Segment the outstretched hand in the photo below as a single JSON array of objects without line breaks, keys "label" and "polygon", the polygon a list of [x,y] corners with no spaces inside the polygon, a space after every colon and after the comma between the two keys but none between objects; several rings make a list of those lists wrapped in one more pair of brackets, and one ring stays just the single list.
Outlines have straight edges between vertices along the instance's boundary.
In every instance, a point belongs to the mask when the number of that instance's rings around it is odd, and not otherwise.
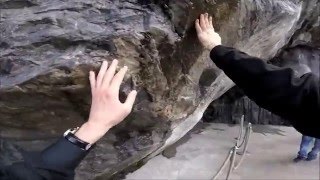
[{"label": "outstretched hand", "polygon": [[120,86],[124,78],[126,72],[128,68],[125,66],[116,73],[116,69],[118,64],[118,60],[113,60],[113,61],[108,69],[108,64],[105,60],[102,64],[100,71],[96,77],[94,72],[90,70],[90,76],[89,76],[91,88],[92,96],[92,103],[88,122],[83,125],[75,134],[80,139],[89,143],[94,143],[98,140],[111,128],[119,123],[124,120],[131,111],[136,97],[137,92],[134,90],[130,92],[125,102],[124,103],[120,102],[119,98],[119,94]]},{"label": "outstretched hand", "polygon": [[212,22],[212,16],[209,17],[207,13],[200,15],[200,21],[198,18],[195,22],[195,25],[198,37],[200,42],[206,49],[210,50],[214,48],[215,46],[220,45],[221,45],[221,38],[219,34],[215,32]]}]

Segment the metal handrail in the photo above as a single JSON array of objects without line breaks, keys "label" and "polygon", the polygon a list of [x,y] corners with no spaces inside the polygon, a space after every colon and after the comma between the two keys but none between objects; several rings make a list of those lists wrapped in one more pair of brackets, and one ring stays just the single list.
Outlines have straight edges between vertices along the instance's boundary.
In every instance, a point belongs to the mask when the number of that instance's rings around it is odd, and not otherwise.
[{"label": "metal handrail", "polygon": [[233,153],[233,147],[229,152],[229,153],[225,160],[224,161],[224,162],[215,175],[212,179],[212,180],[216,180],[217,178],[225,167],[229,161],[231,156]]},{"label": "metal handrail", "polygon": [[244,116],[243,114],[240,120],[239,137],[238,135],[237,140],[237,144],[236,144],[239,148],[239,144],[242,137],[243,132],[244,120]]},{"label": "metal handrail", "polygon": [[238,162],[238,163],[234,168],[233,170],[236,170],[240,165],[244,159],[245,156],[247,151],[248,145],[248,144],[252,130],[252,126],[251,123],[249,123],[247,129],[246,133],[247,132],[248,132],[245,139],[246,139],[245,142],[244,148],[242,154],[240,155],[242,155],[239,161]]},{"label": "metal handrail", "polygon": [[233,170],[234,165],[235,161],[236,154],[237,150],[238,149],[236,145],[235,145],[233,149],[233,153],[230,160],[231,161],[230,164],[227,175],[226,179],[228,180],[230,175]]},{"label": "metal handrail", "polygon": [[[247,147],[248,149],[248,144],[252,130],[252,126],[251,123],[248,123],[248,125],[246,128],[244,136],[242,137],[244,125],[244,116],[242,116],[241,119],[240,123],[240,127],[239,134],[236,140],[235,146],[231,148],[228,155],[219,169],[212,179],[212,180],[216,180],[221,173],[229,162],[231,162],[230,163],[227,174],[226,180],[228,180],[232,172],[238,168],[241,164],[244,159],[245,154],[246,156]],[[241,157],[237,164],[235,165],[236,154],[241,155]],[[238,154],[237,150],[238,150],[244,145],[243,151],[242,152]],[[241,144],[240,142],[241,139]]]}]

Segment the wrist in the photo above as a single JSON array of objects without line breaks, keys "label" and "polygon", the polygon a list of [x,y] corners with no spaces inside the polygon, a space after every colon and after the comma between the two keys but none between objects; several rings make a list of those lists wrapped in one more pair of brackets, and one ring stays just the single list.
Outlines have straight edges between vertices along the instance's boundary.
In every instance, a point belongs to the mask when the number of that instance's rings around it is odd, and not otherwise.
[{"label": "wrist", "polygon": [[210,51],[218,45],[214,43],[210,43],[212,44],[207,45],[206,49]]},{"label": "wrist", "polygon": [[102,127],[92,123],[89,121],[85,123],[84,123],[75,134],[78,138],[88,143],[92,144],[96,143],[99,139],[103,137],[105,134],[110,128],[102,128]]}]

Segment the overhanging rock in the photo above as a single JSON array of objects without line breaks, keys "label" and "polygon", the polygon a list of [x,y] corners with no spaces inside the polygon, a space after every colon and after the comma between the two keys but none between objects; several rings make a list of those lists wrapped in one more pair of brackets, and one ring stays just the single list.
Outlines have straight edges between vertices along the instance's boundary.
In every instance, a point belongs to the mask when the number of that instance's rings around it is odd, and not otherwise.
[{"label": "overhanging rock", "polygon": [[265,1],[253,0],[211,0],[194,1],[180,0],[165,1],[123,0],[96,0],[92,1],[78,0],[63,1],[59,0],[0,0],[0,132],[2,142],[0,159],[2,164],[9,164],[20,159],[21,146],[28,150],[39,150],[51,143],[67,129],[81,124],[86,121],[90,105],[90,92],[88,84],[88,70],[97,69],[102,61],[117,58],[121,64],[129,66],[129,72],[121,89],[121,99],[132,89],[138,89],[138,95],[133,112],[125,121],[110,131],[98,144],[77,169],[77,179],[92,179],[96,176],[105,178],[123,170],[129,165],[147,157],[151,157],[179,139],[198,122],[207,106],[233,86],[232,81],[216,68],[198,43],[194,28],[194,20],[202,13],[206,11],[214,16],[214,26],[223,38],[223,44],[236,47],[252,55],[268,59],[274,56],[278,50],[287,44],[294,33],[299,30],[304,19],[308,18],[304,12],[305,6],[315,6],[312,4],[289,0],[271,0]]}]

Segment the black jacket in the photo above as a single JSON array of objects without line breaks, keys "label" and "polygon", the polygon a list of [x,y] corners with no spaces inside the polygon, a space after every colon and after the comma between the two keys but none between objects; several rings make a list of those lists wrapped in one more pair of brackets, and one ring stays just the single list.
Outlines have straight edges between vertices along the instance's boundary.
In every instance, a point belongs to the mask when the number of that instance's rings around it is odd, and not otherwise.
[{"label": "black jacket", "polygon": [[235,84],[243,90],[246,95],[260,106],[290,121],[294,128],[303,134],[313,137],[320,138],[320,128],[318,124],[320,121],[320,85],[319,78],[311,73],[306,74],[301,77],[296,77],[292,69],[288,68],[280,68],[269,64],[258,58],[252,57],[244,53],[232,48],[221,46],[217,46],[211,51],[210,56],[213,61],[218,67],[224,71],[227,76],[233,80]]},{"label": "black jacket", "polygon": [[[247,96],[263,107],[289,120],[297,130],[303,134],[315,137],[320,138],[320,132],[318,124],[320,112],[319,79],[311,74],[307,74],[300,78],[294,76],[294,72],[290,69],[286,68],[281,68],[267,64],[259,58],[251,57],[246,54],[231,48],[221,46],[217,46],[212,50],[210,55],[216,65],[224,71],[239,87],[243,89]],[[82,150],[62,137],[59,141],[40,153],[30,153],[25,155],[25,161],[13,165],[8,167],[1,168],[0,173],[0,179],[9,180],[44,180],[66,180],[73,179],[75,169],[88,152]]]},{"label": "black jacket", "polygon": [[81,149],[64,138],[62,137],[54,144],[49,147],[43,151],[39,153],[24,153],[24,162],[16,163],[10,166],[4,167],[0,169],[0,180],[70,180],[74,179],[74,171],[75,169],[86,155],[88,152]]}]

